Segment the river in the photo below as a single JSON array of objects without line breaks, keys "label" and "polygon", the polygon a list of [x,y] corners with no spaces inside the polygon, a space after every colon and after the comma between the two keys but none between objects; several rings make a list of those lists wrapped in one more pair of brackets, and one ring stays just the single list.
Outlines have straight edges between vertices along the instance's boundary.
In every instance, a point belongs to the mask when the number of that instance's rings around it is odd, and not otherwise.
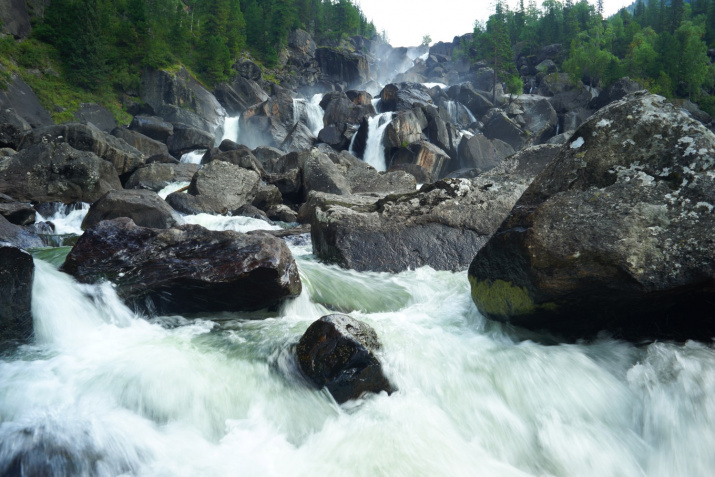
[{"label": "river", "polygon": [[[291,244],[305,286],[302,295],[273,312],[233,313],[150,317],[138,316],[120,302],[110,284],[82,285],[55,269],[67,248],[38,254],[54,264],[36,258],[33,307],[37,340],[0,358],[0,475],[13,475],[21,462],[27,475],[170,476],[525,476],[710,476],[715,468],[715,355],[711,346],[699,343],[634,345],[605,337],[587,344],[552,345],[520,339],[508,328],[482,318],[471,301],[466,273],[439,272],[426,268],[395,274],[353,272],[318,262],[305,238]],[[312,389],[296,370],[292,349],[309,324],[332,311],[344,312],[373,326],[384,344],[380,357],[387,375],[399,390],[394,394],[369,395],[339,407],[325,390]],[[189,220],[217,229],[245,230],[262,226],[243,217],[232,223],[196,217]]]}]

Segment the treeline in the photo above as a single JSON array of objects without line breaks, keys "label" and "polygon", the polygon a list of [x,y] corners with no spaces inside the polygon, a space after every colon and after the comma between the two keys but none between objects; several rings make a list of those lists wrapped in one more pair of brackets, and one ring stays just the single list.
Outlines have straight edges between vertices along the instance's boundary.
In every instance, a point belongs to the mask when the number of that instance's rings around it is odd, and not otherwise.
[{"label": "treeline", "polygon": [[533,0],[526,5],[522,0],[514,11],[498,0],[495,12],[484,25],[476,22],[472,44],[468,45],[473,59],[485,59],[497,68],[502,79],[515,91],[520,91],[521,83],[513,59],[513,47],[522,53],[534,54],[544,46],[559,43],[568,48],[568,55],[561,68],[573,78],[590,85],[605,87],[620,77],[629,76],[653,92],[667,96],[688,98],[698,101],[709,110],[715,110],[715,101],[708,93],[714,88],[715,70],[708,57],[707,50],[715,46],[715,0],[697,0],[687,3],[682,0],[638,0],[632,10],[623,9],[613,16],[604,20],[602,0],[598,0],[595,5],[583,0],[575,3],[571,1],[545,0],[540,9]]},{"label": "treeline", "polygon": [[274,66],[278,60],[278,52],[286,45],[289,32],[296,27],[306,29],[317,38],[337,38],[359,34],[370,37],[376,34],[374,26],[350,0],[60,0],[53,0],[44,17],[34,28],[34,37],[56,47],[70,81],[83,88],[96,89],[108,84],[128,92],[138,90],[140,69],[145,66],[160,68],[180,63],[188,66],[209,84],[228,79],[233,61],[247,50],[268,67]]}]

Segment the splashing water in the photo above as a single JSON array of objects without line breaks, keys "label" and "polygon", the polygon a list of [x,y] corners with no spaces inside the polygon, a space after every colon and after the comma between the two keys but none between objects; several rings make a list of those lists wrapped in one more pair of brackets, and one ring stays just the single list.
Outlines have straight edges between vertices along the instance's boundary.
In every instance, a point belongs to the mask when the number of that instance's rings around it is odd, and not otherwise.
[{"label": "splashing water", "polygon": [[373,117],[368,120],[368,132],[363,160],[373,167],[378,171],[386,171],[386,166],[385,153],[383,141],[384,132],[392,118],[392,113],[383,113]]},{"label": "splashing water", "polygon": [[240,115],[233,117],[226,116],[223,129],[223,136],[219,142],[219,143],[227,139],[237,143],[239,142],[239,127]]},{"label": "splashing water", "polygon": [[302,121],[316,138],[324,126],[323,122],[324,112],[319,102],[323,99],[323,94],[315,94],[310,101],[303,99],[293,99],[294,113],[294,124]]},{"label": "splashing water", "polygon": [[206,153],[206,150],[196,150],[185,154],[181,156],[180,162],[185,163],[200,164],[204,154]]},{"label": "splashing water", "polygon": [[198,214],[184,216],[184,223],[191,224],[200,225],[207,229],[219,231],[224,230],[230,230],[243,233],[255,230],[281,230],[280,226],[274,225],[262,220],[250,217],[238,216],[221,216],[206,214]]},{"label": "splashing water", "polygon": [[[465,273],[440,272],[427,268],[395,274],[348,271],[318,262],[307,245],[292,247],[305,286],[302,295],[256,321],[256,314],[224,313],[197,317],[165,316],[146,321],[123,305],[110,284],[82,285],[38,260],[32,298],[37,341],[0,359],[0,476],[18,466],[37,475],[223,476],[228,475],[275,476],[295,475],[396,476],[430,475],[539,476],[609,475],[628,476],[711,476],[715,460],[715,352],[712,345],[656,343],[643,348],[605,338],[589,344],[548,346],[515,339],[505,327],[482,319],[472,303]],[[297,371],[291,349],[308,325],[331,309],[347,312],[375,328],[384,346],[380,354],[386,373],[399,390],[392,395],[372,395],[338,407],[326,392],[310,388]]]},{"label": "splashing water", "polygon": [[46,218],[37,213],[35,223],[47,221],[52,222],[55,226],[54,230],[56,235],[65,235],[69,234],[82,235],[83,231],[81,228],[81,224],[89,210],[91,204],[85,203],[70,205],[58,204],[53,214]]}]

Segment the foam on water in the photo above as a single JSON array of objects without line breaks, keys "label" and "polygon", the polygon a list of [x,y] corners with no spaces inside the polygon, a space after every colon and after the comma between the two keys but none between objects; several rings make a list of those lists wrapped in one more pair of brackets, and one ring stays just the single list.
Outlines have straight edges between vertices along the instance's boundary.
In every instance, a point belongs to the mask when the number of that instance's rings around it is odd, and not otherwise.
[{"label": "foam on water", "polygon": [[390,122],[392,117],[392,112],[380,114],[368,119],[368,132],[363,160],[373,167],[378,171],[386,171],[386,164],[383,140],[384,132]]},{"label": "foam on water", "polygon": [[266,221],[249,217],[239,216],[221,216],[206,214],[198,214],[184,216],[184,223],[191,224],[200,225],[210,230],[218,230],[216,231],[229,230],[244,233],[255,230],[281,230],[280,226],[270,224]]},{"label": "foam on water", "polygon": [[[247,475],[255,476],[316,475],[376,476],[451,475],[519,476],[528,475],[710,476],[715,463],[715,353],[711,345],[656,343],[643,348],[605,338],[592,344],[547,346],[515,339],[505,327],[482,319],[472,303],[465,273],[438,272],[427,268],[395,274],[349,272],[319,263],[305,245],[292,248],[305,284],[303,294],[261,320],[253,320],[251,314],[225,313],[192,319],[176,316],[144,320],[122,305],[110,284],[83,286],[38,260],[33,293],[33,309],[37,341],[0,360],[0,474],[4,475],[15,461],[35,470],[51,455],[53,467],[42,475],[77,475],[202,476]],[[392,395],[373,395],[338,407],[326,392],[310,388],[296,370],[291,348],[312,321],[337,308],[374,326],[384,346],[380,354],[387,374],[399,390]]]},{"label": "foam on water", "polygon": [[201,160],[203,156],[206,152],[206,150],[196,150],[185,154],[181,156],[180,162],[185,163],[200,164]]},{"label": "foam on water", "polygon": [[191,183],[187,181],[180,181],[174,182],[169,184],[158,192],[158,194],[162,199],[166,199],[170,194],[187,186]]},{"label": "foam on water", "polygon": [[52,222],[55,227],[55,234],[60,235],[73,234],[78,235],[82,234],[81,224],[89,210],[90,204],[86,203],[82,203],[71,206],[65,205],[59,205],[54,213],[48,217],[44,217],[36,213],[36,223],[47,221]]}]

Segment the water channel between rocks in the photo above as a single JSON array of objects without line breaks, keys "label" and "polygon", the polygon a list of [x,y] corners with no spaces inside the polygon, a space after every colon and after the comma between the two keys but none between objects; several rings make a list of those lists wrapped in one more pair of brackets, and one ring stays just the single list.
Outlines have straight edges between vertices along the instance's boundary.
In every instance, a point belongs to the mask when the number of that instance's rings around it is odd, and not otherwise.
[{"label": "water channel between rocks", "polygon": [[[210,476],[292,476],[333,475],[348,476],[587,475],[610,476],[707,476],[715,466],[715,353],[707,345],[656,343],[643,348],[605,338],[590,344],[548,346],[516,339],[509,330],[480,316],[470,298],[466,273],[439,272],[426,268],[396,274],[360,273],[318,263],[305,240],[291,244],[305,286],[302,295],[273,312],[208,314],[197,316],[162,316],[147,320],[122,305],[110,284],[83,286],[37,257],[33,304],[37,342],[0,359],[0,474],[5,475],[20,454],[31,464],[33,452],[49,459],[67,475]],[[390,379],[400,390],[392,395],[371,395],[338,407],[327,392],[312,389],[297,372],[291,349],[311,322],[336,309],[373,325],[383,344],[381,358]],[[251,230],[266,224],[246,217],[212,219],[195,215],[186,220],[216,229]]]}]

